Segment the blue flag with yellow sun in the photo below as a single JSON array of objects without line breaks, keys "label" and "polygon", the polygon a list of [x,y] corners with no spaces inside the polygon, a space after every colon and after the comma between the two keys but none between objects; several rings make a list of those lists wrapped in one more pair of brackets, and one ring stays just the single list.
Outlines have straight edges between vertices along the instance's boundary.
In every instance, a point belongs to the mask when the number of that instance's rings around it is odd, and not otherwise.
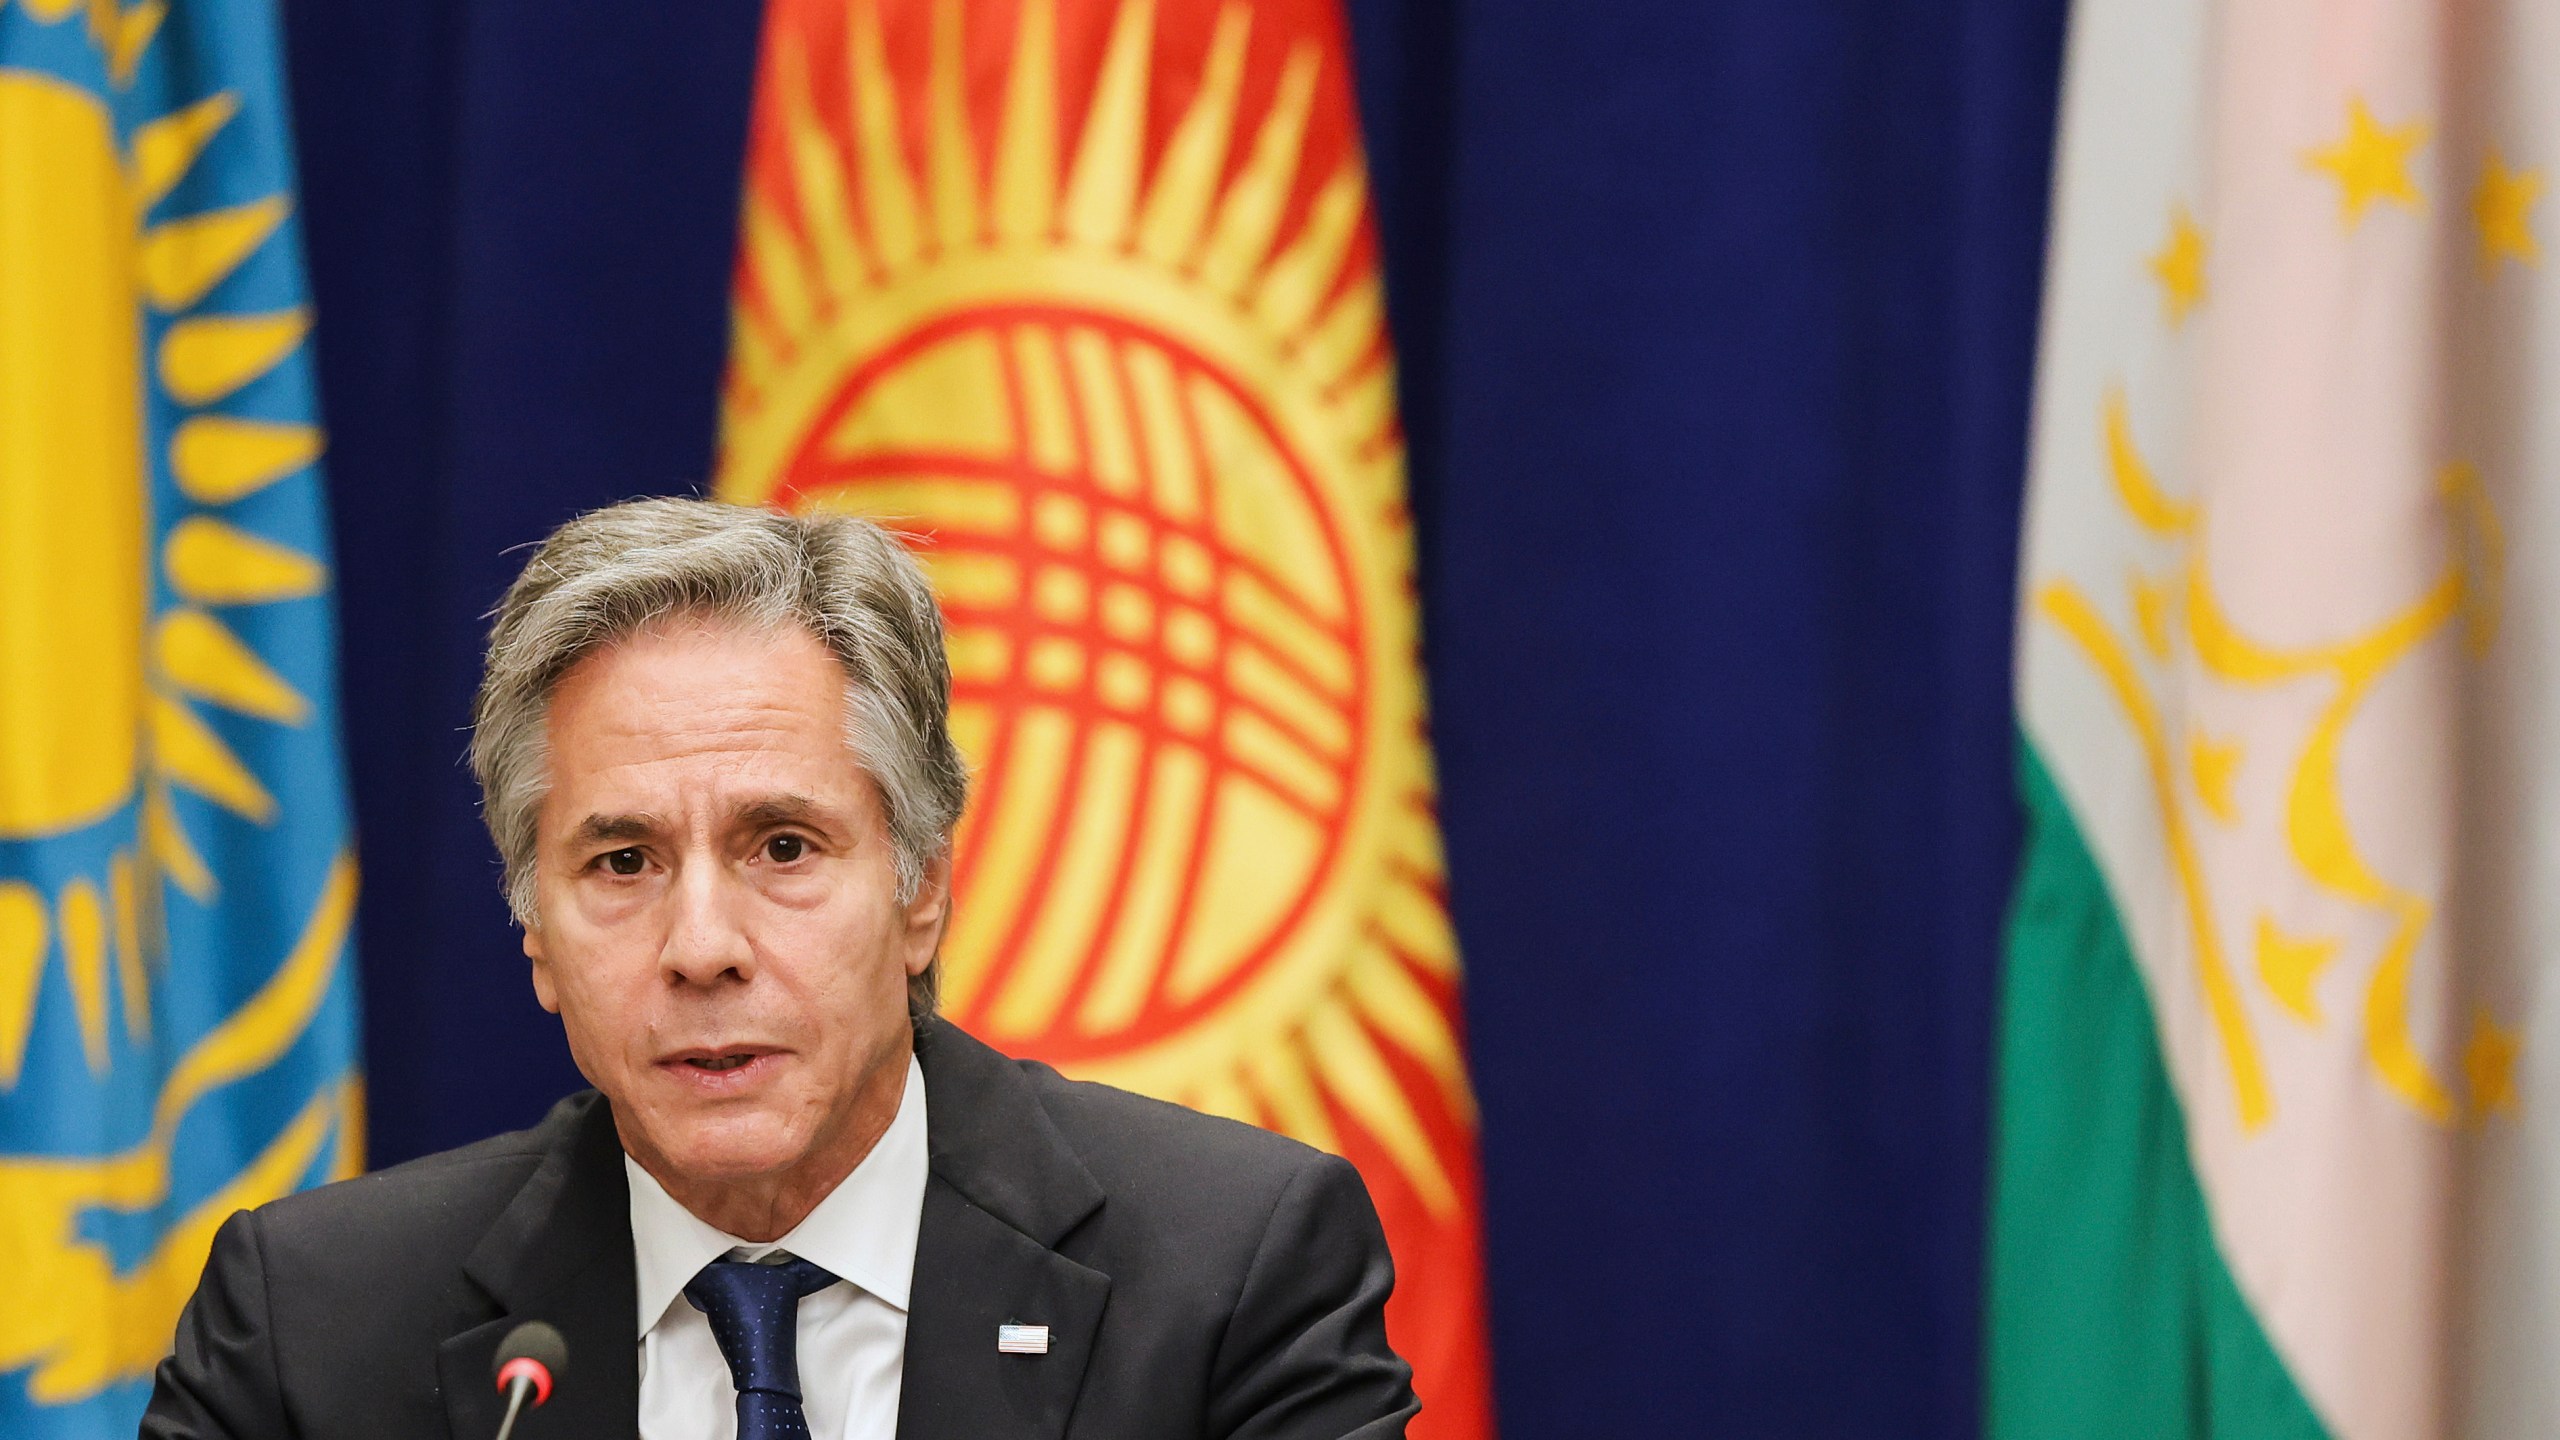
[{"label": "blue flag with yellow sun", "polygon": [[130,1435],[217,1227],[231,1212],[359,1168],[361,1121],[350,926],[356,885],[335,705],[331,578],[278,24],[270,0],[0,0],[0,1434],[22,1437]]}]

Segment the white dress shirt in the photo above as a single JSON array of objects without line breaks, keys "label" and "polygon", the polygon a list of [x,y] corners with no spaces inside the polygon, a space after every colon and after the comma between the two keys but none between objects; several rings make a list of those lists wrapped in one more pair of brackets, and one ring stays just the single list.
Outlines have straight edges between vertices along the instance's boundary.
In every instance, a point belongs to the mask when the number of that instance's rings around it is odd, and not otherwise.
[{"label": "white dress shirt", "polygon": [[736,1391],[707,1319],[681,1292],[705,1265],[723,1257],[763,1261],[779,1252],[809,1260],[840,1279],[799,1302],[796,1347],[804,1410],[814,1440],[895,1440],[910,1292],[928,1164],[926,1095],[921,1067],[911,1058],[899,1110],[871,1152],[801,1223],[774,1244],[749,1244],[714,1228],[683,1208],[644,1169],[626,1155],[639,1310],[639,1431],[644,1440],[734,1440]]}]

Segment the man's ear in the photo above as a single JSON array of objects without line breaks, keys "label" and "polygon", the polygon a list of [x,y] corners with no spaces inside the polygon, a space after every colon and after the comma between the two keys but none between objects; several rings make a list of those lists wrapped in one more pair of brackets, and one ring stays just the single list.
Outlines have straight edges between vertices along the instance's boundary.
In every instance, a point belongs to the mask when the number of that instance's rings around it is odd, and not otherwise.
[{"label": "man's ear", "polygon": [[522,942],[523,952],[531,962],[531,979],[538,1003],[548,1012],[558,1014],[560,1009],[541,933],[533,924],[524,926]]},{"label": "man's ear", "polygon": [[948,847],[927,862],[914,896],[905,906],[908,949],[904,967],[911,976],[923,973],[936,957],[950,913],[952,868]]}]

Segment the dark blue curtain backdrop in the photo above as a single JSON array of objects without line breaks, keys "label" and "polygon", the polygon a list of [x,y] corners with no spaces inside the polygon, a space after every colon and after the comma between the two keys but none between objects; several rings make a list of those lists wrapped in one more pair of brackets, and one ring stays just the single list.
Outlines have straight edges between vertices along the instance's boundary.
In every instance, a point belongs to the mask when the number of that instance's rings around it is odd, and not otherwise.
[{"label": "dark blue curtain backdrop", "polygon": [[[1509,1436],[1961,1436],[1975,1433],[1991,983],[2014,847],[2007,678],[2013,558],[2064,0],[1576,5],[1365,0],[1351,8],[1405,382],[1447,832],[1483,1117],[1499,1407]],[[574,4],[561,0],[286,0],[344,599],[347,706],[367,883],[362,924],[375,1157],[387,1163],[528,1122],[579,1081],[527,988],[461,758],[483,615],[531,539],[584,506],[698,484],[709,467],[756,7]]]}]

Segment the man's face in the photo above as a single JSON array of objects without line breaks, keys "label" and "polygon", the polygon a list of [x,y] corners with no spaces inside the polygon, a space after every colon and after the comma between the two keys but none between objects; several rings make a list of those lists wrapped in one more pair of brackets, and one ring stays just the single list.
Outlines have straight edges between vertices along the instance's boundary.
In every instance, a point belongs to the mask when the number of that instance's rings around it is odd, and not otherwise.
[{"label": "man's face", "polygon": [[626,1150],[670,1187],[805,1180],[828,1187],[857,1161],[894,1112],[910,1047],[906,981],[932,961],[945,914],[947,867],[937,864],[914,900],[901,905],[879,793],[848,749],[843,671],[820,641],[794,625],[770,632],[685,620],[647,631],[582,660],[556,687],[547,715],[550,789],[538,817],[537,925],[524,939],[540,1003],[561,1015],[577,1066],[611,1100]]}]

